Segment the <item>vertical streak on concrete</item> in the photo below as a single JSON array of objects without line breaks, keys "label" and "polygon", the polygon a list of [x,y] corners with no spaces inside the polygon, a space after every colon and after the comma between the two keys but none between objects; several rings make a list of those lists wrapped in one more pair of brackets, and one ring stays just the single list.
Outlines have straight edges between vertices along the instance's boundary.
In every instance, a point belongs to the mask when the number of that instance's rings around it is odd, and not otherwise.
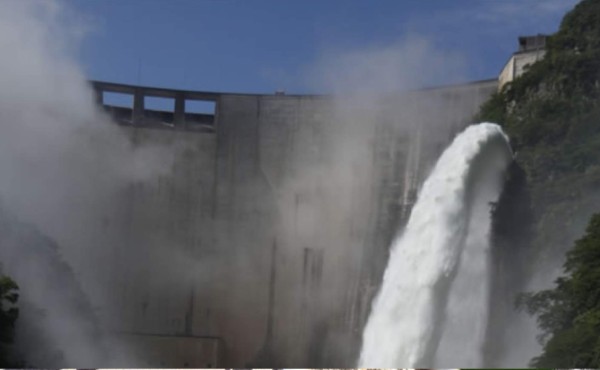
[{"label": "vertical streak on concrete", "polygon": [[227,116],[227,102],[224,98],[218,109],[225,111],[220,115],[219,124],[216,131],[217,139],[215,169],[215,195],[214,202],[215,202],[213,218],[219,220],[226,217],[227,211],[228,196],[232,185],[230,175],[232,163],[230,146],[231,147],[233,139],[231,138],[232,132],[231,123]]},{"label": "vertical streak on concrete", "polygon": [[304,249],[303,247],[303,274],[302,278],[303,282],[303,286],[306,286],[307,282],[308,261],[309,257],[309,248],[305,247]]},{"label": "vertical streak on concrete", "polygon": [[188,307],[188,309],[185,316],[185,334],[189,336],[193,335],[192,330],[193,326],[194,306],[194,288],[192,285],[190,292]]},{"label": "vertical streak on concrete", "polygon": [[261,104],[261,97],[256,97],[256,130],[255,134],[256,140],[256,162],[255,160],[256,167],[255,169],[256,173],[263,173],[262,168],[260,154],[261,143],[260,138],[260,126]]},{"label": "vertical streak on concrete", "polygon": [[302,278],[303,282],[302,287],[301,308],[302,328],[302,335],[305,335],[305,330],[309,329],[310,315],[310,303],[312,303],[310,300],[311,296],[310,295],[312,287],[311,275],[313,256],[312,249],[307,247],[303,248],[303,274]]},{"label": "vertical streak on concrete", "polygon": [[271,255],[271,263],[269,285],[268,304],[267,319],[267,323],[265,343],[266,343],[265,347],[269,348],[270,347],[273,335],[273,330],[275,298],[276,272],[276,263],[277,243],[278,242],[274,241],[272,246]]},{"label": "vertical streak on concrete", "polygon": [[[210,215],[213,222],[216,220],[217,213],[218,197],[219,173],[219,162],[220,146],[221,140],[219,140],[221,128],[220,112],[221,106],[219,100],[216,104],[215,111],[214,126],[215,124],[215,137],[216,135],[213,157],[214,155],[213,172],[212,193],[211,202],[211,206]],[[214,234],[213,237],[217,237]]]},{"label": "vertical streak on concrete", "polygon": [[415,197],[417,193],[418,187],[421,182],[420,180],[422,176],[421,160],[422,152],[422,128],[420,125],[417,129],[416,146],[416,154],[413,159],[414,172],[413,179],[412,184],[411,182],[412,197],[410,200],[412,204],[416,201]]}]

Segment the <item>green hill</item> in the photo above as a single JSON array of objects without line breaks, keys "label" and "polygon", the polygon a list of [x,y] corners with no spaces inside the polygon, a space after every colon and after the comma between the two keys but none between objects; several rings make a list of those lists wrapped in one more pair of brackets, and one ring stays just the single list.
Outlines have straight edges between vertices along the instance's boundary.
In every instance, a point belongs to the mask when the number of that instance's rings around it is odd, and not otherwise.
[{"label": "green hill", "polygon": [[[549,269],[560,266],[564,256],[575,240],[580,238],[593,214],[600,211],[600,0],[584,0],[565,16],[557,33],[548,38],[545,59],[531,66],[526,73],[505,86],[483,106],[477,120],[501,123],[509,136],[516,155],[516,165],[525,173],[527,190],[530,197],[531,219],[529,225],[533,233],[530,251],[531,269]],[[600,367],[600,236],[600,215],[592,219],[584,239],[579,240],[569,255],[565,268],[565,277],[558,280],[555,289],[524,296],[521,303],[537,316],[545,341],[544,353],[532,361],[532,365],[539,367]],[[577,287],[577,293],[568,290]]]}]

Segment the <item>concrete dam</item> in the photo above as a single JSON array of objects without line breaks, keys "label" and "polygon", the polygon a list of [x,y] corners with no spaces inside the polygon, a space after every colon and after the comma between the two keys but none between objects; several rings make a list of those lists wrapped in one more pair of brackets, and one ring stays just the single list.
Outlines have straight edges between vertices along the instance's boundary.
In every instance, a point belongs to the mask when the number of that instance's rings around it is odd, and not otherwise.
[{"label": "concrete dam", "polygon": [[[49,27],[35,9],[20,5],[0,12],[8,31],[1,43],[8,58],[2,58],[0,102],[0,274],[12,278],[18,286],[19,298],[13,350],[15,362],[34,368],[163,367],[175,368],[355,367],[364,351],[366,362],[371,356],[363,340],[390,265],[394,242],[413,224],[415,209],[431,209],[429,214],[452,220],[452,207],[422,207],[421,185],[432,178],[443,180],[440,187],[455,193],[427,192],[451,204],[465,186],[443,187],[444,179],[462,179],[485,150],[452,144],[461,137],[476,146],[489,134],[463,135],[481,104],[503,84],[508,83],[541,56],[541,38],[524,39],[498,79],[410,91],[375,93],[378,84],[341,84],[337,95],[245,94],[191,91],[86,80],[86,71],[67,47],[73,41],[54,37],[54,16]],[[413,86],[423,78],[404,75],[434,73],[430,81],[443,76],[423,65],[392,64],[386,68],[402,68],[400,76],[376,73],[394,82],[382,88]],[[438,363],[453,354],[454,331],[445,331],[438,342],[445,348]],[[436,171],[436,164],[452,146],[458,148],[447,171]],[[377,344],[379,330],[390,316],[385,303],[370,342]],[[456,298],[450,291],[467,289],[475,273],[461,275],[466,284],[454,285],[443,294]],[[419,344],[429,342],[428,328],[415,331]],[[428,271],[417,247],[411,261]],[[394,340],[386,348],[406,348],[405,342]],[[393,303],[412,304],[399,293]],[[436,317],[423,326],[433,326],[440,322]],[[429,299],[418,307],[434,308]],[[488,202],[471,202],[487,210]],[[500,288],[512,282],[498,279]],[[401,321],[410,321],[413,315],[403,315]],[[472,209],[463,207],[461,219]]]},{"label": "concrete dam", "polygon": [[[137,355],[135,366],[188,367],[355,366],[361,342],[361,335],[386,265],[390,243],[407,219],[419,188],[444,148],[469,124],[480,106],[498,87],[498,79],[394,94],[334,96],[237,94],[184,91],[91,81],[97,103],[110,115],[133,145],[161,147],[169,170],[149,180],[130,183],[115,190],[103,216],[94,221],[96,229],[89,243],[103,253],[64,252],[85,290],[90,292],[98,316],[108,323],[110,334]],[[159,98],[173,109],[149,108],[148,100]],[[111,94],[125,97],[131,104],[113,104],[108,101]],[[199,101],[211,110],[189,112],[187,107]]]}]

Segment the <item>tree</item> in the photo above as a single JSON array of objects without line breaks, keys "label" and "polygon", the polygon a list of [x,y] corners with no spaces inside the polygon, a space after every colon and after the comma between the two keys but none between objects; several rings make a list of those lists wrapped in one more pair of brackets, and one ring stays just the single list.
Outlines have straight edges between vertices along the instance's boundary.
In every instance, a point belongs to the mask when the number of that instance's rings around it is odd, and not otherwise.
[{"label": "tree", "polygon": [[520,296],[517,301],[518,307],[526,309],[529,313],[537,316],[537,320],[542,332],[540,339],[544,345],[543,353],[532,360],[531,365],[535,367],[584,368],[600,368],[600,214],[596,214],[592,218],[587,228],[585,236],[577,241],[572,249],[567,253],[567,257],[564,267],[565,276],[558,278],[553,289],[546,290],[535,293],[527,293]]}]

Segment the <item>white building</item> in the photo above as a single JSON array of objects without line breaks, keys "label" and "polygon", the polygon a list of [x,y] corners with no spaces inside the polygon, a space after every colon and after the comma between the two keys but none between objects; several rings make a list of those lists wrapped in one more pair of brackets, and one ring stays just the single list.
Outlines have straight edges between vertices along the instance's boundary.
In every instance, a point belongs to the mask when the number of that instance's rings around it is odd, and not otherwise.
[{"label": "white building", "polygon": [[499,80],[498,89],[501,90],[505,84],[512,81],[526,71],[527,67],[540,60],[545,56],[545,47],[547,36],[542,34],[534,36],[527,36],[519,37],[519,50],[512,55],[504,67],[499,76]]}]

